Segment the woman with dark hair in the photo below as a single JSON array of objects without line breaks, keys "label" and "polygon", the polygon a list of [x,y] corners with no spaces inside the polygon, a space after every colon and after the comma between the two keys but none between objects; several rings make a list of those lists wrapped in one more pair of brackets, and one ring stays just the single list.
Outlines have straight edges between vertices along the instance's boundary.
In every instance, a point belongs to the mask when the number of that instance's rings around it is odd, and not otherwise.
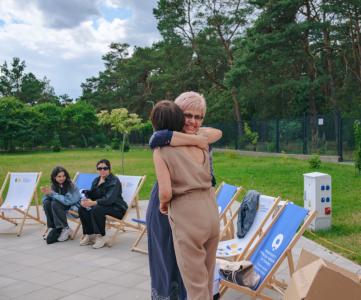
[{"label": "woman with dark hair", "polygon": [[66,213],[70,208],[73,205],[79,202],[81,196],[78,189],[71,181],[68,171],[64,168],[60,166],[56,166],[51,173],[51,187],[41,187],[41,191],[44,195],[43,200],[43,205],[47,220],[47,225],[48,229],[44,237],[45,240],[47,236],[52,230],[57,230],[60,234],[57,240],[60,242],[68,240],[68,239],[71,234],[71,230],[68,225],[67,220]]},{"label": "woman with dark hair", "polygon": [[[160,147],[154,150],[153,157],[159,189],[159,209],[161,213],[167,214],[172,231],[175,254],[177,262],[186,290],[188,300],[213,299],[213,277],[216,251],[219,237],[219,224],[218,211],[215,199],[215,193],[213,188],[208,149],[201,149],[195,146]],[[190,131],[197,133],[195,129],[203,118],[202,111],[191,111],[183,114],[181,108],[172,101],[161,101],[156,104],[151,115],[151,120],[155,130]],[[159,294],[159,290],[155,292],[153,283],[158,283],[158,287],[165,288],[172,288],[170,279],[175,277],[169,271],[176,272],[175,266],[171,268],[168,264],[157,271],[151,267],[152,285],[152,299],[177,299],[185,297],[182,293],[179,286],[169,294],[165,295]],[[153,203],[151,210],[147,215],[147,222],[153,230],[158,230],[154,226],[154,222],[161,219],[154,217]],[[163,243],[171,240],[167,237],[160,246],[172,251],[171,246]],[[153,236],[150,246],[155,247],[156,240]],[[159,235],[163,235],[164,228],[161,224]],[[166,281],[163,286],[159,284],[161,278]],[[163,259],[157,263],[162,265]],[[168,261],[173,260],[169,256]]]},{"label": "woman with dark hair", "polygon": [[110,215],[121,220],[128,208],[127,203],[123,200],[122,193],[122,187],[118,177],[114,176],[111,172],[111,165],[109,160],[103,159],[97,162],[96,166],[99,176],[95,178],[89,191],[85,191],[86,198],[81,200],[81,206],[79,209],[79,216],[82,224],[83,232],[83,236],[80,242],[81,247],[82,246],[93,244],[94,249],[102,248],[106,243],[105,235],[106,215]]},{"label": "woman with dark hair", "polygon": [[[176,259],[173,243],[173,237],[167,215],[161,213],[159,209],[160,204],[159,199],[159,187],[157,181],[152,190],[146,216],[147,223],[148,241],[149,262],[151,278],[151,293],[152,300],[183,300],[187,299],[186,291],[179,270]],[[166,126],[155,126],[155,131],[149,143],[151,148],[169,146],[196,146],[199,148],[211,151],[209,145],[219,140],[222,136],[222,132],[218,129],[206,127],[201,127],[203,122],[206,111],[206,102],[203,96],[195,92],[185,92],[178,96],[175,102],[183,112],[184,116],[184,124],[183,128],[174,131]],[[210,156],[210,173],[212,177],[212,185],[215,186],[215,179],[213,175],[212,161]]]}]

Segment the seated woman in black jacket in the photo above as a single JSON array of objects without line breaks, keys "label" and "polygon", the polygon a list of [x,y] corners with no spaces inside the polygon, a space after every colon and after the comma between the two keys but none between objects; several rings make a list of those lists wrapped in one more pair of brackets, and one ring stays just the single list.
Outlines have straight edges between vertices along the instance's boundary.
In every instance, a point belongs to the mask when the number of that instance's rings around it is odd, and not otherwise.
[{"label": "seated woman in black jacket", "polygon": [[89,191],[85,191],[86,198],[81,201],[81,206],[79,209],[79,215],[83,229],[83,237],[80,242],[81,246],[93,244],[94,249],[103,248],[106,243],[105,233],[106,215],[109,215],[121,219],[124,215],[128,207],[127,203],[122,199],[122,188],[119,179],[111,173],[111,165],[109,161],[105,159],[101,159],[96,165],[99,177],[95,178]]}]

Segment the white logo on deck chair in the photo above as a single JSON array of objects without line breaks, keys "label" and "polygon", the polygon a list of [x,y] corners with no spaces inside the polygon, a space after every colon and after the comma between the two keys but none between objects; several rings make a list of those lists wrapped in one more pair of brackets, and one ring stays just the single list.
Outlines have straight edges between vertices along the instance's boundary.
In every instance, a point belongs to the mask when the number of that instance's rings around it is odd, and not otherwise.
[{"label": "white logo on deck chair", "polygon": [[284,235],[283,237],[283,234],[278,234],[274,240],[273,239],[272,246],[272,250],[275,251],[279,248],[282,243]]}]

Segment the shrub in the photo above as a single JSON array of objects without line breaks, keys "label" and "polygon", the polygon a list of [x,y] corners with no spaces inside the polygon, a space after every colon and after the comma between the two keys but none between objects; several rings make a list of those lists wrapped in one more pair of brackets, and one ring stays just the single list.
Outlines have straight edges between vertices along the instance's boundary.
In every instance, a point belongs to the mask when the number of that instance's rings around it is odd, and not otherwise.
[{"label": "shrub", "polygon": [[311,168],[314,169],[319,169],[321,165],[321,163],[320,156],[318,155],[313,155],[308,161]]},{"label": "shrub", "polygon": [[112,151],[112,147],[109,145],[105,145],[104,147],[104,151],[108,151],[106,152]]}]

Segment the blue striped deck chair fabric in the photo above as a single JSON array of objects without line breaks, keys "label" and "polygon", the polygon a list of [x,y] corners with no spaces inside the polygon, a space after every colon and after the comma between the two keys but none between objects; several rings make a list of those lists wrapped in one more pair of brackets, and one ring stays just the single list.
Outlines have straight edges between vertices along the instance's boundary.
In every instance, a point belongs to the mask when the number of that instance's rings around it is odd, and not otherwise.
[{"label": "blue striped deck chair fabric", "polygon": [[[16,232],[5,232],[8,234],[15,234],[19,237],[22,233],[25,221],[30,219],[44,225],[46,224],[40,218],[38,198],[37,193],[37,189],[42,173],[40,172],[8,172],[3,183],[0,193],[0,219],[1,219],[14,225],[18,225]],[[33,199],[34,199],[36,211],[36,217],[29,213],[30,206]],[[5,192],[6,187],[8,187],[6,196],[2,196]]]},{"label": "blue striped deck chair fabric", "polygon": [[260,276],[260,280],[257,286],[253,289],[235,284],[225,280],[221,280],[222,289],[221,292],[223,295],[227,288],[231,288],[249,295],[254,298],[269,299],[273,299],[263,293],[265,288],[269,288],[275,290],[283,295],[286,287],[286,284],[279,281],[274,277],[275,273],[286,258],[288,259],[288,265],[291,276],[294,271],[294,267],[292,255],[292,249],[300,238],[315,216],[315,211],[311,211],[291,203],[286,203],[279,211],[268,229],[261,237],[255,246],[245,258],[253,263],[254,269]]},{"label": "blue striped deck chair fabric", "polygon": [[[252,225],[249,229],[246,235],[242,238],[238,238],[237,235],[233,235],[230,239],[220,241],[217,250],[217,257],[227,259],[231,258],[235,258],[241,254],[245,254],[257,241],[257,240],[261,235],[269,226],[272,221],[272,216],[275,212],[280,201],[280,197],[273,197],[264,195],[260,195],[257,212]],[[233,218],[228,221],[224,230],[227,230],[227,227],[234,224],[235,218],[239,215],[234,214]],[[225,236],[222,232],[220,236]]]},{"label": "blue striped deck chair fabric", "polygon": [[[237,199],[239,195],[242,190],[242,188],[222,182],[216,191],[216,200],[218,208],[219,216],[221,224],[221,228],[225,227],[229,219],[231,219],[234,214],[232,210],[232,205]],[[233,237],[234,233],[234,226],[227,226],[227,232],[223,232],[223,238],[228,237]]]}]

